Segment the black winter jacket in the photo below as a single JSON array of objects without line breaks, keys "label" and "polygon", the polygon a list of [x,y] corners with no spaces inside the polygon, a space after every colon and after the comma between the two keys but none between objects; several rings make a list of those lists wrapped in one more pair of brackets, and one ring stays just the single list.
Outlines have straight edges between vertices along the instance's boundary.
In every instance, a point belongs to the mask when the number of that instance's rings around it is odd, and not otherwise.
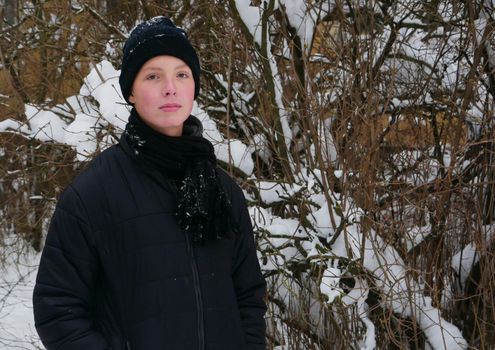
[{"label": "black winter jacket", "polygon": [[105,349],[162,350],[203,350],[264,349],[265,282],[261,274],[256,254],[251,224],[241,190],[228,175],[219,171],[223,186],[232,204],[232,231],[223,239],[201,246],[193,244],[180,228],[174,214],[176,210],[176,186],[159,172],[141,163],[128,152],[123,141],[95,158],[61,195],[52,220],[41,259],[33,299],[36,329],[47,350],[101,350]]}]

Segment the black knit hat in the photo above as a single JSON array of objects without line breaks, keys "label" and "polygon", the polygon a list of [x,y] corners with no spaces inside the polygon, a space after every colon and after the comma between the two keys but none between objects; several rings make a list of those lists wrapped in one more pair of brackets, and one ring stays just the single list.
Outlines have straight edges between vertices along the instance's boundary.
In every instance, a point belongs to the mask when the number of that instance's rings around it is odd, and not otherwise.
[{"label": "black knit hat", "polygon": [[123,96],[128,103],[130,103],[129,98],[134,80],[140,69],[148,60],[156,56],[163,55],[170,55],[181,59],[189,66],[192,72],[195,84],[195,98],[198,96],[200,87],[200,63],[196,51],[191,45],[188,39],[187,34],[183,29],[176,27],[170,19],[164,16],[158,16],[137,25],[132,31],[124,46],[120,78],[119,82]]}]

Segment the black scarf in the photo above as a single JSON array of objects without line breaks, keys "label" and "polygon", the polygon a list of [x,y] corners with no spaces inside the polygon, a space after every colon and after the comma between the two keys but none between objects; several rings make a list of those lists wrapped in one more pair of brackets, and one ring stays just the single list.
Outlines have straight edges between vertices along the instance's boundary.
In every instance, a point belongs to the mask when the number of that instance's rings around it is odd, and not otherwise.
[{"label": "black scarf", "polygon": [[207,140],[201,136],[202,130],[201,122],[195,116],[190,116],[184,124],[183,135],[179,137],[172,137],[159,133],[147,125],[133,107],[126,127],[124,135],[128,144],[136,156],[155,167],[167,177],[176,181],[178,185],[178,206],[176,214],[180,225],[186,233],[191,235],[193,242],[203,244],[209,240],[223,238],[229,228],[230,220],[230,205],[219,179],[213,145]]}]

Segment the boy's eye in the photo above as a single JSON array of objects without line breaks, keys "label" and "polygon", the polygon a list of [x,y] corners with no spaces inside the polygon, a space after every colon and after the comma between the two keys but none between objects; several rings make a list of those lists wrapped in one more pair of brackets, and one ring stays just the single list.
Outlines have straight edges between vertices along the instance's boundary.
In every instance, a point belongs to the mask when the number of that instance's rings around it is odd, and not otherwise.
[{"label": "boy's eye", "polygon": [[154,80],[158,78],[158,75],[156,74],[151,74],[147,76],[146,79],[147,80]]},{"label": "boy's eye", "polygon": [[189,76],[189,74],[184,72],[180,72],[176,75],[180,78],[188,78]]}]

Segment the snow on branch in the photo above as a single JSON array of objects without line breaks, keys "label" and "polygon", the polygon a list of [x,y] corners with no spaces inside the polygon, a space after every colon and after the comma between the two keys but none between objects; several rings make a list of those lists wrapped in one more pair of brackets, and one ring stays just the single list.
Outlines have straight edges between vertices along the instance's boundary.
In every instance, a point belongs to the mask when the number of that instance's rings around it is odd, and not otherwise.
[{"label": "snow on branch", "polygon": [[[126,124],[130,109],[121,95],[118,79],[120,72],[114,68],[110,62],[104,60],[94,66],[84,80],[78,95],[67,98],[65,102],[50,109],[46,109],[30,104],[25,104],[26,123],[8,119],[0,122],[0,131],[16,133],[28,138],[34,139],[44,142],[53,142],[70,146],[76,150],[78,161],[87,161],[97,152],[116,143]],[[204,127],[204,137],[212,142],[218,159],[237,168],[247,176],[252,174],[254,166],[250,148],[239,140],[232,138],[228,140],[220,133],[216,124],[196,102],[192,114],[196,115],[202,122]]]}]

